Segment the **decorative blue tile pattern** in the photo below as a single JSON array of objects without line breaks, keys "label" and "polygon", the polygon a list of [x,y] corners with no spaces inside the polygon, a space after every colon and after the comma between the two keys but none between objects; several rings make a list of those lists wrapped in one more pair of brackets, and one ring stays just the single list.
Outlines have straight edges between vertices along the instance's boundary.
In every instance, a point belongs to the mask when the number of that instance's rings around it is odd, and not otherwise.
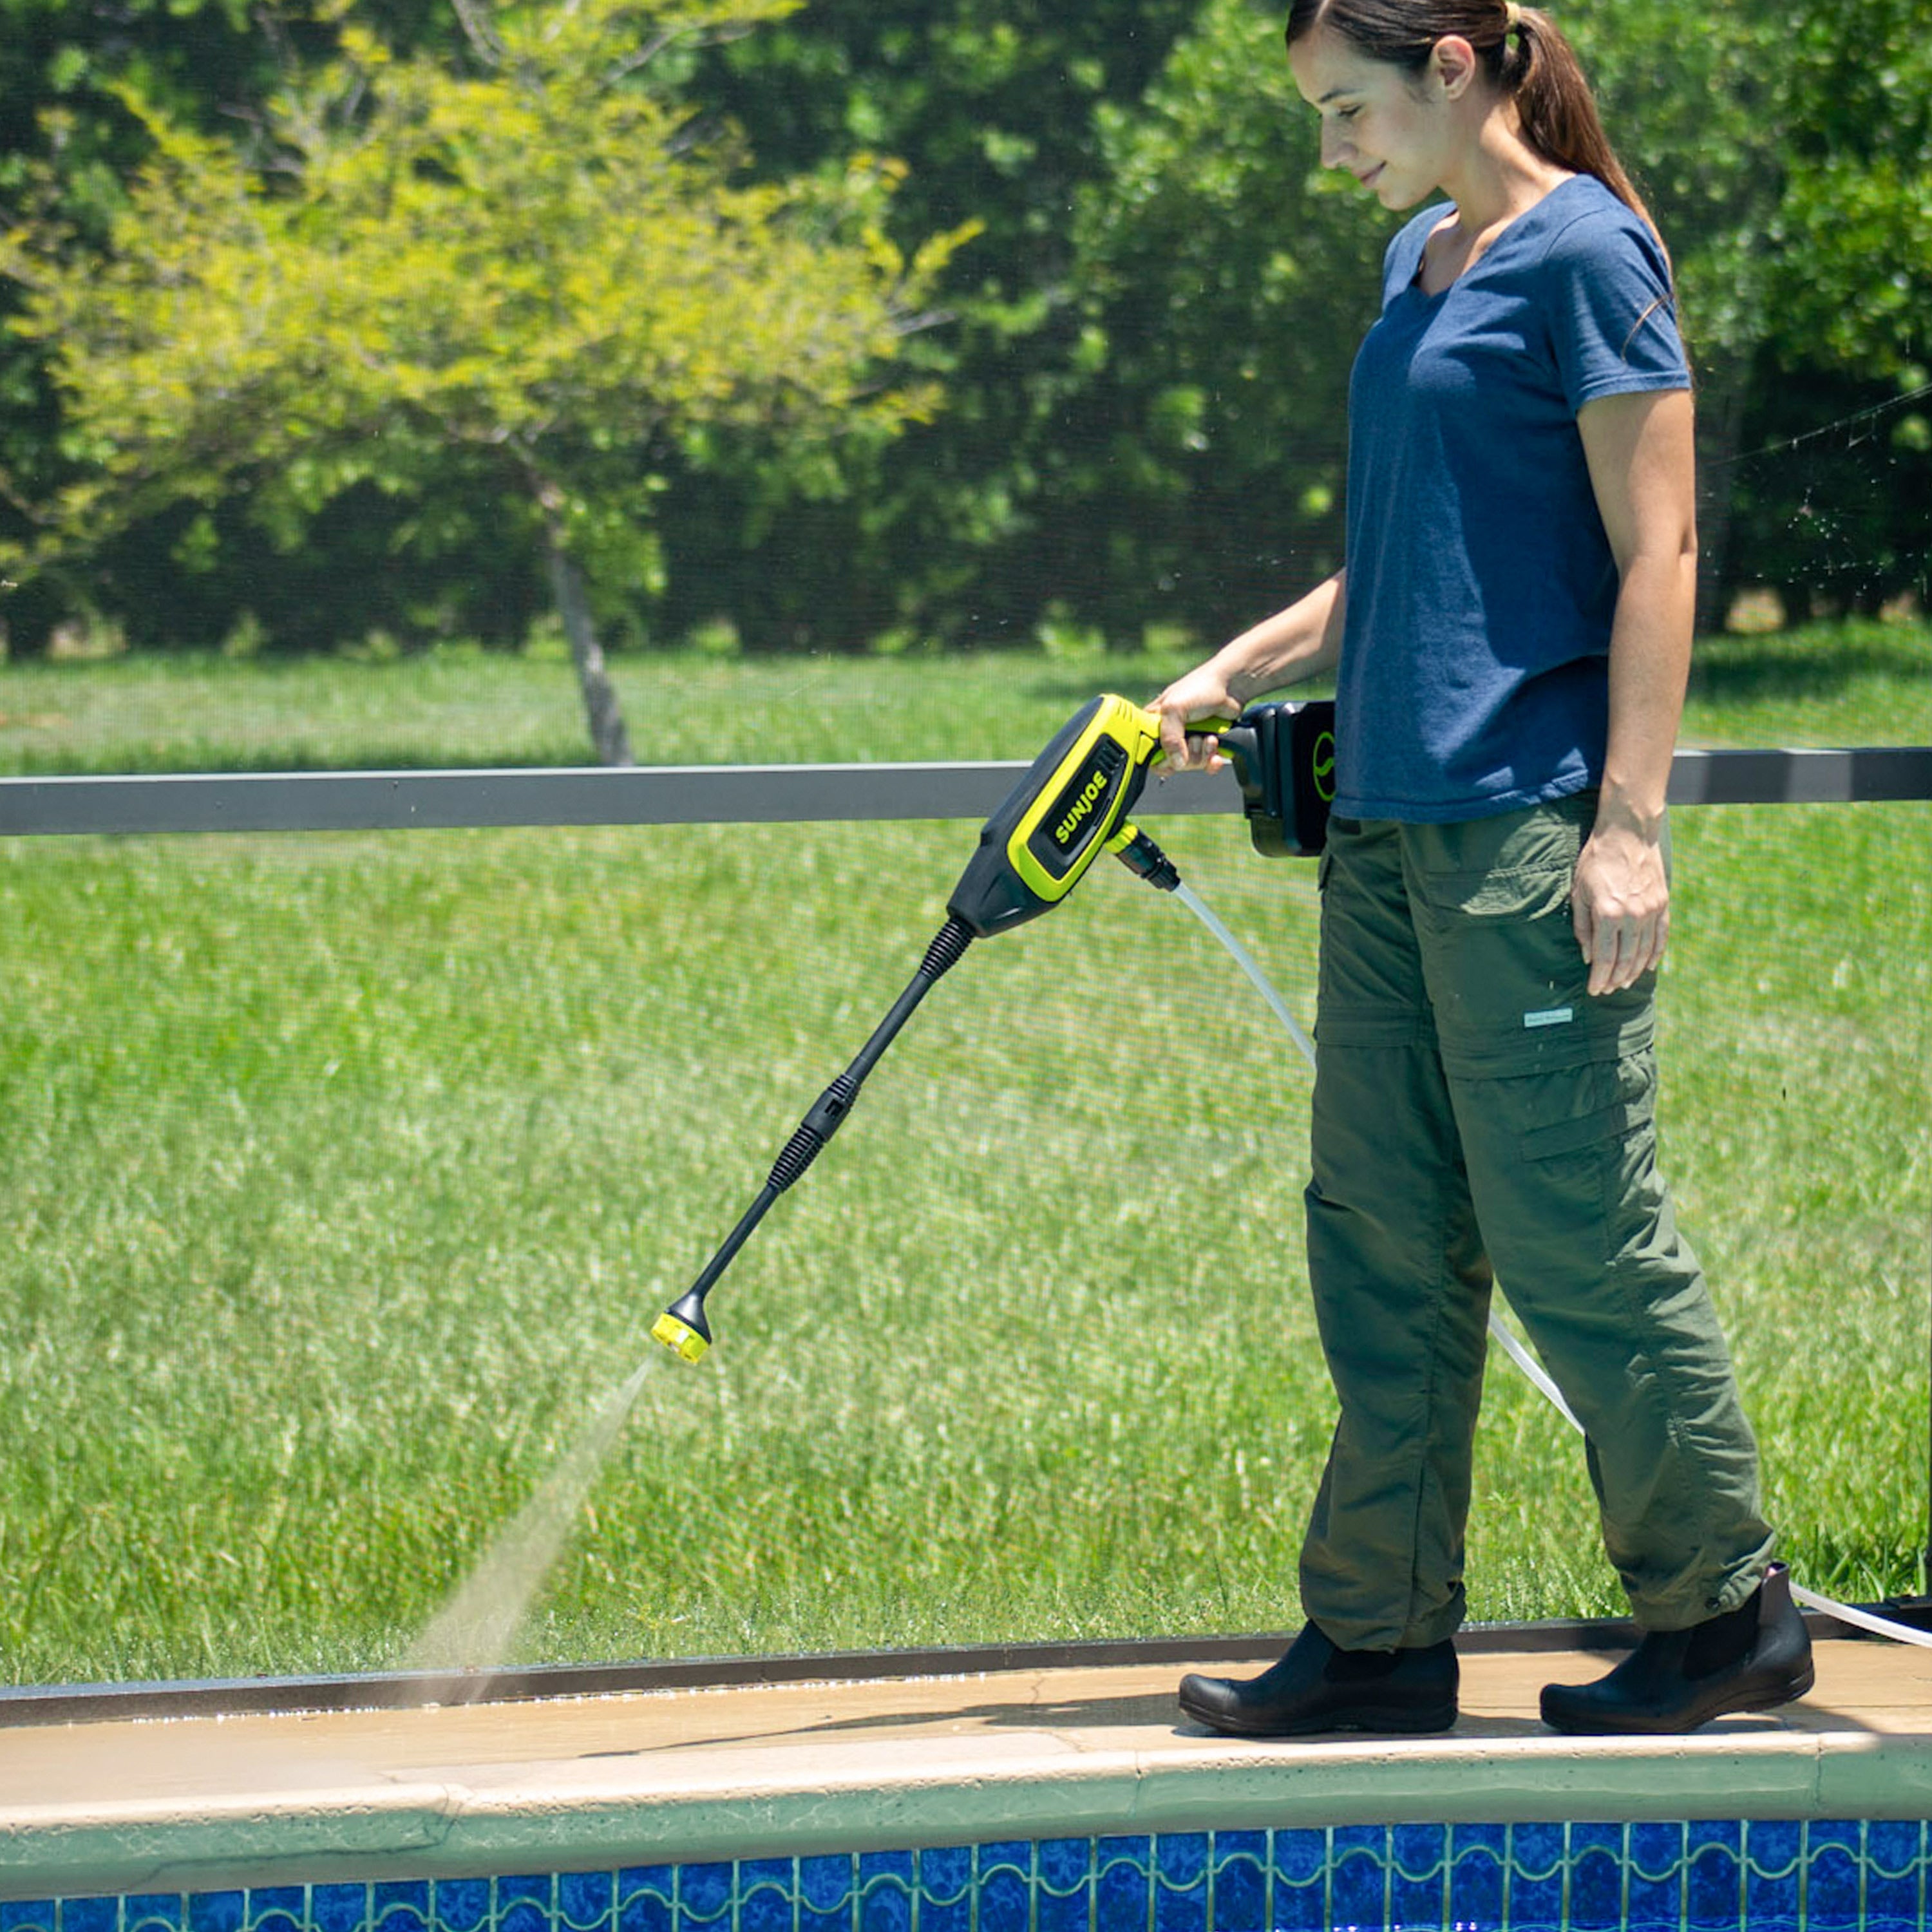
[{"label": "decorative blue tile pattern", "polygon": [[[620,1932],[673,1932],[675,1917],[674,1898],[675,1869],[669,1866],[622,1870],[616,1876],[617,1909]],[[442,1888],[436,1888],[439,1904]]]},{"label": "decorative blue tile pattern", "polygon": [[1932,1827],[1924,1822],[1719,1822],[1423,1825],[1109,1836],[451,1881],[328,1885],[0,1904],[0,1932],[1932,1932]]}]

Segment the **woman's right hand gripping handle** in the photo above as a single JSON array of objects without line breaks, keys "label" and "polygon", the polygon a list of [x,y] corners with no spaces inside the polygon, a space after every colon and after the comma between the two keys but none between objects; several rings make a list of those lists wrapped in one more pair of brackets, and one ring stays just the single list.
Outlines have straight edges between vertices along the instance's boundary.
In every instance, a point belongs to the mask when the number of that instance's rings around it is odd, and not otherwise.
[{"label": "woman's right hand gripping handle", "polygon": [[1226,726],[1238,716],[1240,706],[1228,687],[1228,681],[1211,660],[1186,673],[1165,688],[1148,707],[1158,716],[1165,766],[1168,771],[1219,771],[1228,762],[1220,752],[1217,736],[1203,729],[1204,720]]}]

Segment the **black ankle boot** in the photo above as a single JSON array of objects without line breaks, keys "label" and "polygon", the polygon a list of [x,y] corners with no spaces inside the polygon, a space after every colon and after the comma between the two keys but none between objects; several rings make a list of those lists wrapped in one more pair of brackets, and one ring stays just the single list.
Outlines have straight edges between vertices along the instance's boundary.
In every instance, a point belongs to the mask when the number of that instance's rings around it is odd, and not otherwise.
[{"label": "black ankle boot", "polygon": [[1418,1734],[1445,1731],[1456,1722],[1459,1668],[1453,1641],[1392,1652],[1340,1651],[1311,1622],[1280,1660],[1258,1678],[1244,1682],[1190,1674],[1181,1681],[1178,1700],[1185,1714],[1216,1731],[1240,1736],[1280,1737],[1345,1730]]},{"label": "black ankle boot", "polygon": [[1759,1589],[1738,1608],[1684,1630],[1647,1633],[1635,1650],[1604,1678],[1586,1686],[1547,1685],[1540,1695],[1543,1721],[1558,1731],[1578,1734],[1672,1733],[1688,1731],[1722,1715],[1771,1709],[1804,1695],[1815,1681],[1809,1634],[1790,1594],[1788,1570],[1780,1564],[1772,1565]]}]

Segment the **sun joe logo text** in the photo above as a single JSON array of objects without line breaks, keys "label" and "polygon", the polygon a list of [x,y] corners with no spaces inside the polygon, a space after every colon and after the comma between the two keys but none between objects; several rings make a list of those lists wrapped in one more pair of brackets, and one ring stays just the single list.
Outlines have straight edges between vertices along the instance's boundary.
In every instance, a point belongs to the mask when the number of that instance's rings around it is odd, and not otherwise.
[{"label": "sun joe logo text", "polygon": [[1128,748],[1111,734],[1072,748],[1066,755],[1060,768],[1069,774],[1050,794],[1034,803],[1030,810],[1025,849],[1055,888],[1078,877],[1114,818],[1132,801],[1133,774]]},{"label": "sun joe logo text", "polygon": [[1070,807],[1053,829],[1053,836],[1057,844],[1064,849],[1071,844],[1083,824],[1108,788],[1109,775],[1105,768],[1096,769],[1070,803]]}]

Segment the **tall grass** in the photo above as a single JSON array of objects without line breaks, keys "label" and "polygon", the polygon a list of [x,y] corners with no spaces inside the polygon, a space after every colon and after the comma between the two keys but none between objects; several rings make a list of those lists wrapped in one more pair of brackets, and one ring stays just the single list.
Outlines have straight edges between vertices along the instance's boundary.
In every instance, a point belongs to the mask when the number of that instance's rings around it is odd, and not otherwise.
[{"label": "tall grass", "polygon": [[[15,1681],[348,1669],[393,1663],[649,1346],[645,1331],[736,1218],[794,1121],[904,983],[970,846],[972,828],[881,825],[58,841],[0,846],[0,1642]],[[974,950],[920,1011],[835,1145],[772,1214],[712,1300],[718,1347],[695,1370],[663,1358],[524,1634],[521,1654],[557,1658],[1282,1627],[1294,1622],[1294,1554],[1332,1419],[1300,1260],[1307,1078],[1276,1024],[1184,912],[1108,867],[1055,917]],[[1678,915],[1665,1014],[1665,1152],[1730,1330],[1789,1554],[1815,1586],[1865,1598],[1913,1587],[1926,1523],[1927,1303],[1932,1281],[1932,820],[1924,806],[1708,808],[1678,814]],[[629,667],[639,742],[676,757],[1024,756],[1082,695],[1132,678],[1081,664]],[[1532,1617],[1618,1608],[1568,1430],[1501,1364],[1485,1407],[1468,1575],[1477,1616]],[[1180,819],[1161,837],[1305,1016],[1313,981],[1312,876],[1252,856],[1237,824]],[[222,718],[250,714],[260,673],[205,664],[195,674],[108,667],[143,693],[76,762],[128,766],[192,741],[230,764]],[[310,740],[316,763],[393,763],[414,688],[335,668],[360,718]],[[8,717],[90,686],[14,667],[0,676]],[[1701,734],[1750,742],[1763,691],[1709,699]],[[1839,740],[1915,736],[1908,691],[1860,729],[1851,678]],[[494,722],[509,672],[472,741],[477,763],[509,760]],[[291,744],[305,727],[288,719],[248,743]]]}]

